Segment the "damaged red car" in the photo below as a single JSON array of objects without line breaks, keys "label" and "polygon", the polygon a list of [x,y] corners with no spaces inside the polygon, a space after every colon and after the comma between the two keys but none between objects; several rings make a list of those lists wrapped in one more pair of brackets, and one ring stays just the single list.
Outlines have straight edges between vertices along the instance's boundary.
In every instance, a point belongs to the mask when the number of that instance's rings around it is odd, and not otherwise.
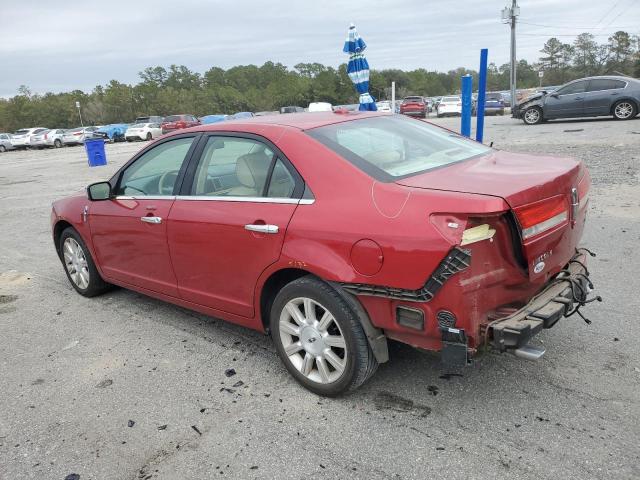
[{"label": "damaged red car", "polygon": [[428,123],[398,115],[358,112],[279,115],[196,127],[162,137],[139,152],[109,180],[88,186],[86,193],[54,202],[51,220],[55,246],[70,282],[80,295],[95,296],[116,285],[270,334],[286,368],[300,384],[321,395],[335,395],[358,387],[374,373],[379,363],[388,361],[388,338],[439,353],[448,366],[466,366],[484,345],[535,360],[545,351],[528,343],[533,336],[586,304],[592,286],[585,261],[590,252],[577,248],[585,226],[590,180],[583,162],[569,158],[551,158],[498,151]]}]

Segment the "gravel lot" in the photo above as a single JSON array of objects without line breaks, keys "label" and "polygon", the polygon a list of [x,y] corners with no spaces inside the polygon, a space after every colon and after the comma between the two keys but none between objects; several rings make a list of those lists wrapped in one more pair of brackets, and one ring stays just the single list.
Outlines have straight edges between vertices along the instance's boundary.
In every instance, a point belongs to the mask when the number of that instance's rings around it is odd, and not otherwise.
[{"label": "gravel lot", "polygon": [[[537,364],[506,355],[488,354],[458,376],[446,376],[437,357],[394,343],[390,359],[365,386],[350,396],[331,400],[318,397],[300,388],[282,367],[268,337],[121,289],[91,300],[74,293],[52,248],[49,222],[51,201],[80,190],[89,182],[107,178],[142,145],[138,144],[107,145],[109,166],[89,169],[82,148],[0,153],[0,397],[0,479],[62,479],[74,472],[84,479],[321,478],[521,478],[640,479],[640,359],[638,355],[640,264],[640,118],[626,123],[610,120],[553,122],[531,127],[507,117],[488,117],[485,140],[500,149],[581,157],[590,167],[594,184],[584,244],[599,253],[591,264],[593,279],[605,302],[583,309],[594,322],[589,326],[574,316],[538,336],[548,354]],[[438,123],[457,129],[459,119],[441,119]],[[224,376],[228,368],[236,369],[233,377]]]}]

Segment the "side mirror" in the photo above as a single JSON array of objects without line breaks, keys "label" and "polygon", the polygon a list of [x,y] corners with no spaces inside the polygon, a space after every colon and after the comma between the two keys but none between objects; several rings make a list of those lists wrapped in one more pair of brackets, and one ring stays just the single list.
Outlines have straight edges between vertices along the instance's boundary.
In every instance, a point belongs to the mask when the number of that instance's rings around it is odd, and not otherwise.
[{"label": "side mirror", "polygon": [[94,201],[98,201],[109,200],[112,196],[112,191],[110,183],[105,181],[106,182],[99,182],[92,184],[87,187],[87,192],[89,200]]},{"label": "side mirror", "polygon": [[559,98],[559,94],[554,92],[555,93],[551,93],[550,96],[554,98]]}]

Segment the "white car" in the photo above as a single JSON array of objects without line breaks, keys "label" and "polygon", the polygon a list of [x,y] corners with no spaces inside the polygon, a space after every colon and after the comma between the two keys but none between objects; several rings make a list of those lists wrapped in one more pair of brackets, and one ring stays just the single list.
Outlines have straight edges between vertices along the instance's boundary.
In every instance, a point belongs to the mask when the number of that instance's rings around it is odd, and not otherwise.
[{"label": "white car", "polygon": [[39,127],[33,128],[21,129],[17,131],[12,135],[11,140],[12,145],[16,148],[27,148],[31,146],[31,137],[36,134],[40,133],[46,130],[46,128]]},{"label": "white car", "polygon": [[308,112],[332,112],[333,110],[331,103],[325,102],[313,102],[309,104],[308,108]]},{"label": "white car", "polygon": [[90,126],[88,127],[79,127],[69,130],[65,131],[62,137],[62,141],[64,145],[77,145],[84,144],[85,140],[88,139],[94,138],[93,133],[99,128],[94,126]]},{"label": "white car", "polygon": [[462,101],[460,96],[444,96],[441,100],[437,107],[437,117],[450,116],[461,116],[462,110]]},{"label": "white car", "polygon": [[51,129],[49,130],[45,130],[39,133],[32,135],[30,141],[32,147],[38,148],[51,147],[60,148],[63,146],[63,142],[62,138],[64,134],[65,130],[63,129]]},{"label": "white car", "polygon": [[377,110],[381,112],[390,112],[392,111],[391,106],[391,102],[389,101],[381,101],[376,103]]},{"label": "white car", "polygon": [[142,140],[151,140],[156,138],[162,135],[162,130],[160,124],[156,123],[140,123],[138,124],[134,124],[129,126],[125,133],[125,137],[128,142]]},{"label": "white car", "polygon": [[11,140],[11,134],[7,133],[0,133],[0,153],[3,153],[9,150],[13,150],[16,148],[12,145]]}]

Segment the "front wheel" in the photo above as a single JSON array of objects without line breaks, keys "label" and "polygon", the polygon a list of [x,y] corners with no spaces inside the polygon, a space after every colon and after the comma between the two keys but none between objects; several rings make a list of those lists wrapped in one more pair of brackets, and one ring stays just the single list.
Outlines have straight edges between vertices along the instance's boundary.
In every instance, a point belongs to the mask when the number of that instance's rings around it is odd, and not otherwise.
[{"label": "front wheel", "polygon": [[536,106],[534,106],[526,109],[523,114],[523,120],[525,124],[529,125],[533,125],[541,123],[543,119],[543,116],[541,108]]},{"label": "front wheel", "polygon": [[0,145],[0,153],[2,153],[6,152],[7,149],[6,148],[4,145]]},{"label": "front wheel", "polygon": [[152,136],[151,132],[148,132],[146,136],[146,140],[148,141],[152,140]]},{"label": "front wheel", "polygon": [[54,147],[57,148],[61,148],[63,146],[61,140],[57,139],[55,139],[54,142]]},{"label": "front wheel", "polygon": [[81,237],[75,229],[69,227],[62,232],[59,242],[59,246],[60,256],[68,278],[75,290],[80,294],[87,297],[92,297],[103,293],[109,289],[111,286],[102,279],[97,269],[89,251]]},{"label": "front wheel", "polygon": [[613,115],[615,119],[622,120],[627,120],[633,118],[637,115],[637,108],[633,102],[626,100],[621,100],[614,105],[613,110]]},{"label": "front wheel", "polygon": [[292,376],[304,387],[317,394],[327,396],[335,396],[358,387],[374,373],[378,365],[356,314],[343,298],[329,285],[311,276],[306,276],[292,282],[285,286],[276,296],[270,314],[270,330],[279,356]]}]

